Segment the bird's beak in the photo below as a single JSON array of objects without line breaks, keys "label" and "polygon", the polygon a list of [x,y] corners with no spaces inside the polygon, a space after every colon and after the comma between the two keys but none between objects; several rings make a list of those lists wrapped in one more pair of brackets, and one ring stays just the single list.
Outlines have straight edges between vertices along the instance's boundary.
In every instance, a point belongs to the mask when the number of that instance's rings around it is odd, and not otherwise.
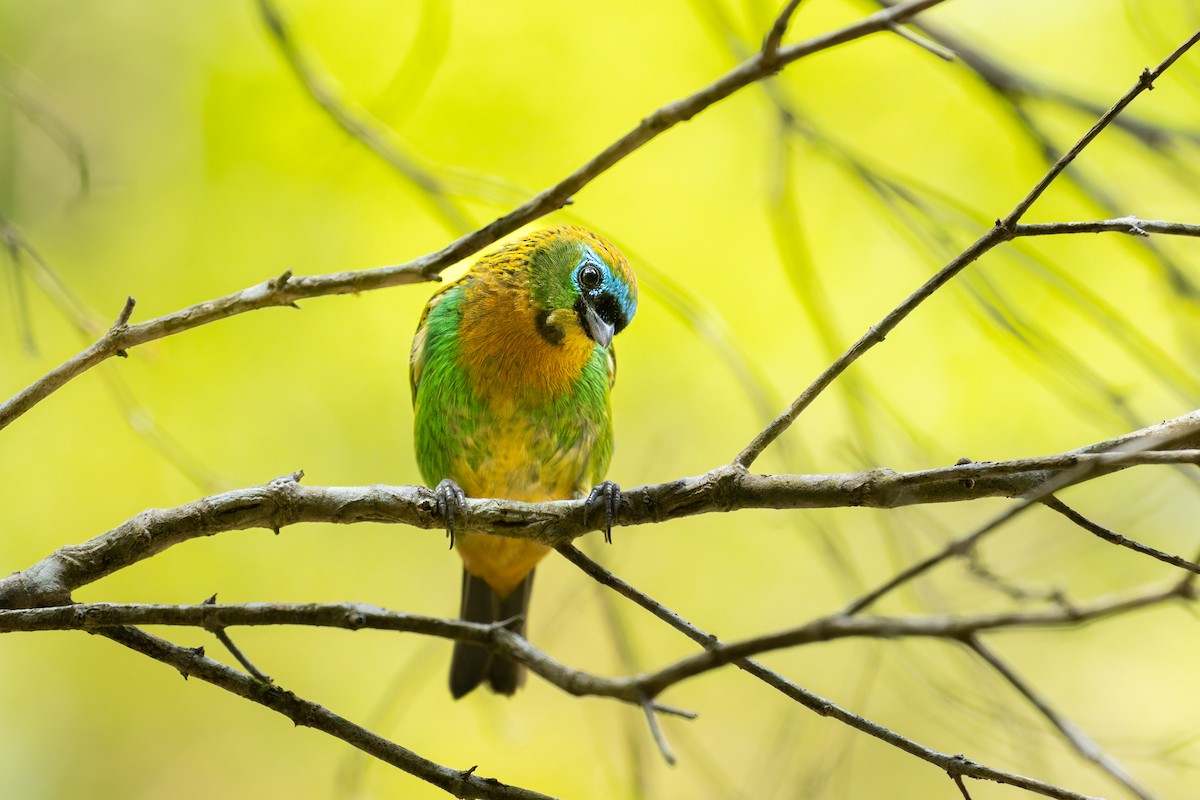
[{"label": "bird's beak", "polygon": [[607,347],[613,338],[615,331],[614,326],[604,321],[592,306],[584,303],[584,313],[586,324],[589,334],[593,340],[603,347]]}]

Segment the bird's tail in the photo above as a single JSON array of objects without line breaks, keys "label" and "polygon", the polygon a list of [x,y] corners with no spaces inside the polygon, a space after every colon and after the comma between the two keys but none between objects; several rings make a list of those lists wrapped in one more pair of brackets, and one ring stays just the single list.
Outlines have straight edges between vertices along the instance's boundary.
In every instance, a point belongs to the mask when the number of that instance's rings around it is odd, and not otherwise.
[{"label": "bird's tail", "polygon": [[[525,667],[510,660],[494,654],[486,648],[464,642],[455,642],[450,673],[450,689],[455,699],[465,696],[486,679],[495,693],[511,696],[524,681]],[[522,619],[512,630],[520,635],[524,635],[534,572],[530,572],[512,591],[507,597],[502,598],[481,578],[471,575],[464,568],[460,616],[465,621],[488,624],[517,617]]]}]

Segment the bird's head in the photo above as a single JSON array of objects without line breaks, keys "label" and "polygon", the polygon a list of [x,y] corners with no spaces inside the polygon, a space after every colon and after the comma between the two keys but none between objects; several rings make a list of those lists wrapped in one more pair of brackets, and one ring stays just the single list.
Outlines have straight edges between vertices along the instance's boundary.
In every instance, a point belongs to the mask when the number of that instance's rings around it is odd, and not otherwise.
[{"label": "bird's head", "polygon": [[613,245],[601,237],[579,226],[565,226],[540,232],[530,255],[531,293],[537,309],[537,329],[552,343],[558,344],[581,333],[602,347],[607,347],[614,336],[626,327],[635,314],[637,305],[637,286],[635,277],[626,259]]}]

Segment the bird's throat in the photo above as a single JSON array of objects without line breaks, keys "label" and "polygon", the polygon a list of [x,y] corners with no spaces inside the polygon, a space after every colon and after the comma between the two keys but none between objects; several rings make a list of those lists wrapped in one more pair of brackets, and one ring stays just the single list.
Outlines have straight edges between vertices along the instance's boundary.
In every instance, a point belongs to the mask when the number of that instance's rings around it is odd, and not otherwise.
[{"label": "bird's throat", "polygon": [[506,399],[528,396],[535,400],[563,397],[573,391],[597,344],[583,332],[574,309],[560,309],[545,313],[513,291],[481,292],[471,303],[466,303],[461,329],[462,362],[479,396]]}]

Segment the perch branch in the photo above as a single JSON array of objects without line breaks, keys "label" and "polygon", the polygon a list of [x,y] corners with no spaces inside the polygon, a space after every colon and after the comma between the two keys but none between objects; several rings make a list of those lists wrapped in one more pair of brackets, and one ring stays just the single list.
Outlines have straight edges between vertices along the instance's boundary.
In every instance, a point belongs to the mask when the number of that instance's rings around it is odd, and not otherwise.
[{"label": "perch branch", "polygon": [[[620,519],[624,525],[646,524],[703,513],[751,508],[893,507],[910,504],[967,500],[989,496],[1030,496],[1031,491],[1045,494],[1086,477],[1094,477],[1140,462],[1200,463],[1200,452],[1192,451],[1137,450],[1137,446],[1194,446],[1200,439],[1200,412],[1195,412],[1136,432],[1058,456],[1014,462],[974,463],[910,473],[879,470],[837,475],[757,475],[726,465],[699,476],[623,491]],[[261,528],[276,529],[300,522],[358,523],[367,521],[397,523],[437,530],[444,525],[432,493],[422,487],[305,487],[292,474],[262,486],[214,495],[174,509],[146,511],[82,545],[66,546],[29,569],[0,580],[0,608],[69,603],[70,591],[188,539],[225,531]],[[577,500],[536,503],[468,498],[461,525],[464,529],[532,539],[555,546],[597,529],[597,521],[588,522],[586,504]],[[903,573],[894,580],[897,584],[970,545],[958,541],[911,574]]]},{"label": "perch branch", "polygon": [[[1042,497],[1073,482],[1096,477],[1140,463],[1200,463],[1200,415],[1200,410],[1132,433],[1057,456],[1011,462],[979,462],[908,473],[877,469],[858,473],[823,475],[756,475],[734,466],[722,466],[702,475],[623,491],[618,519],[622,525],[648,524],[698,514],[756,508],[896,507],[904,505],[972,500],[982,497]],[[65,546],[29,568],[0,579],[0,609],[68,604],[74,590],[189,539],[227,531],[260,528],[275,530],[300,522],[353,523],[378,522],[441,530],[445,527],[432,492],[420,486],[308,487],[299,483],[299,472],[261,486],[216,494],[176,508],[146,510],[111,530],[81,544]],[[589,520],[584,501],[554,501],[539,503],[467,498],[461,524],[463,529],[531,539],[554,547],[599,528],[599,519]],[[970,545],[960,541],[902,574],[858,603],[866,603]],[[1178,559],[1178,565],[1196,572],[1200,566]]]}]

